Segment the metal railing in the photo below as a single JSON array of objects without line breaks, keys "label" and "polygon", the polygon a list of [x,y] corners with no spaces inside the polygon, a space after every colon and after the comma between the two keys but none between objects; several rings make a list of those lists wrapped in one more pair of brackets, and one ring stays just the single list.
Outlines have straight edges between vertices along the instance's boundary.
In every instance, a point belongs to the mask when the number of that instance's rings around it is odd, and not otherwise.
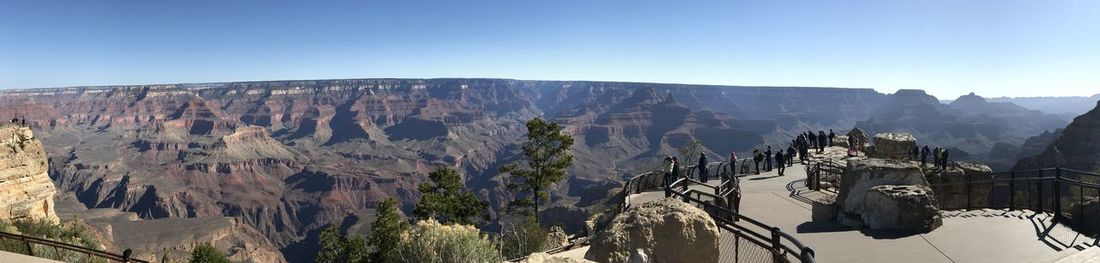
[{"label": "metal railing", "polygon": [[807,177],[805,181],[807,188],[814,191],[830,191],[836,193],[838,190],[839,180],[847,167],[829,160],[828,160],[824,162],[812,162],[808,165],[805,166]]},{"label": "metal railing", "polygon": [[[720,179],[721,183],[717,186],[710,185],[695,179],[697,166],[687,166],[686,171],[682,170],[683,176],[667,186],[664,181],[664,171],[649,172],[637,175],[628,180],[620,193],[621,197],[619,212],[624,211],[630,207],[629,195],[649,190],[663,189],[667,197],[675,197],[686,203],[699,207],[705,211],[714,219],[720,230],[720,262],[814,262],[814,251],[790,235],[776,228],[738,213],[741,195],[738,180],[729,170],[728,162],[716,162],[708,164],[708,173],[714,173],[714,178]],[[738,159],[745,168],[745,159]],[[700,186],[695,189],[690,186]]]},{"label": "metal railing", "polygon": [[0,250],[37,257],[63,261],[68,262],[127,262],[148,263],[148,261],[132,258],[130,257],[129,250],[121,254],[117,254],[108,252],[55,241],[51,240],[4,232],[0,232]]},{"label": "metal railing", "polygon": [[1100,174],[1063,168],[1062,167],[1048,168],[991,173],[977,178],[972,174],[964,174],[960,177],[947,175],[942,170],[931,176],[930,185],[940,201],[940,209],[980,209],[987,208],[1015,210],[1020,209],[1027,209],[1038,212],[1048,212],[1053,214],[1055,221],[1078,225],[1091,223],[1100,225],[1100,222],[1089,222],[1080,218],[1084,213],[1086,202],[1095,202],[1100,199]]},{"label": "metal railing", "polygon": [[[715,221],[722,233],[720,237],[723,240],[733,239],[733,244],[720,241],[720,262],[814,262],[814,251],[804,245],[794,237],[776,228],[729,210],[716,201],[721,198],[692,189],[682,192],[676,191],[671,187],[665,189],[666,195],[677,197],[686,203],[698,206],[708,213]],[[716,199],[710,202],[691,196],[696,193],[703,196],[709,196]]]}]

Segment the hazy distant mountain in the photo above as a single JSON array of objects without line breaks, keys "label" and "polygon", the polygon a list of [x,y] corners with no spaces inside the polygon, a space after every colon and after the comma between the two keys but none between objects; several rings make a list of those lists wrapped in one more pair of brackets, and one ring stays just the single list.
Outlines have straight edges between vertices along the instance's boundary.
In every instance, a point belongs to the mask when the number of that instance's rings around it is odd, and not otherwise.
[{"label": "hazy distant mountain", "polygon": [[1011,102],[1017,105],[1030,109],[1042,111],[1046,113],[1055,114],[1061,116],[1068,121],[1092,109],[1100,98],[1100,93],[1089,97],[1078,96],[1062,97],[1007,97],[989,98],[988,100],[992,102]]},{"label": "hazy distant mountain", "polygon": [[1024,108],[1010,103],[990,102],[979,96],[972,94],[962,96],[947,105],[921,90],[901,90],[889,96],[889,98],[880,108],[876,109],[868,120],[860,122],[855,125],[871,133],[904,131],[915,134],[921,144],[960,149],[953,156],[959,157],[967,155],[976,160],[983,161],[999,143],[998,150],[1020,151],[1018,148],[1030,137],[1064,127],[1067,122],[1054,115]]},{"label": "hazy distant mountain", "polygon": [[1057,166],[1084,171],[1100,171],[1100,103],[1096,103],[1094,109],[1074,119],[1062,132],[1060,136],[1040,153],[1030,157],[1019,160],[1015,168],[1020,169],[1044,168]]}]

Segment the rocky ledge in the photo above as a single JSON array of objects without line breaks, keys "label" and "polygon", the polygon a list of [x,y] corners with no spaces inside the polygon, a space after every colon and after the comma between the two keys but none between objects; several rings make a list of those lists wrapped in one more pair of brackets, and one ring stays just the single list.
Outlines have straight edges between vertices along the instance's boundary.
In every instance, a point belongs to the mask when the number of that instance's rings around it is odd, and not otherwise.
[{"label": "rocky ledge", "polygon": [[0,128],[0,219],[5,220],[28,218],[44,218],[54,221],[59,221],[54,211],[54,203],[53,198],[57,191],[47,172],[47,158],[42,143],[34,137],[32,132],[29,128],[15,125],[5,122]]}]

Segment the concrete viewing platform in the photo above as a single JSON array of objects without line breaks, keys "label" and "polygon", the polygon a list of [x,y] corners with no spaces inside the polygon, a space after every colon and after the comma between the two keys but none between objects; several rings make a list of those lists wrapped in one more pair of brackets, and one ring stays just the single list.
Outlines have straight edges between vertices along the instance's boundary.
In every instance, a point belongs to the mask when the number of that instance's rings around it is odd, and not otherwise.
[{"label": "concrete viewing platform", "polygon": [[[785,176],[778,176],[775,171],[740,177],[742,196],[739,213],[787,232],[815,251],[817,262],[1088,262],[1100,260],[1100,248],[1096,247],[1098,241],[1058,224],[1052,224],[1052,215],[1046,213],[1038,214],[1025,210],[1014,211],[987,209],[966,211],[956,210],[942,211],[943,225],[929,233],[922,234],[902,233],[852,229],[835,222],[811,222],[811,200],[827,194],[807,189],[804,184],[806,173],[804,166],[795,165],[786,169]],[[628,202],[638,204],[664,198],[662,190],[630,195]],[[719,180],[710,180],[709,184],[717,185]]]}]

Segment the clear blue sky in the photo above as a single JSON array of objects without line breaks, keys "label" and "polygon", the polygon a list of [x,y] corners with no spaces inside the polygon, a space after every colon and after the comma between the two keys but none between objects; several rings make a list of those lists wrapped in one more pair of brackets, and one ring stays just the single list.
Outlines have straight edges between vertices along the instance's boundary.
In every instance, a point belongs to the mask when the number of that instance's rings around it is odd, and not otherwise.
[{"label": "clear blue sky", "polygon": [[890,93],[902,88],[919,88],[947,100],[972,91],[987,96],[1084,95],[1100,93],[1100,1],[1035,1],[1031,0],[853,1],[667,1],[613,0],[345,1],[30,1],[4,1],[0,6],[0,88],[297,79],[389,77],[484,77],[559,80],[599,80],[744,85],[781,85],[873,88]]}]

